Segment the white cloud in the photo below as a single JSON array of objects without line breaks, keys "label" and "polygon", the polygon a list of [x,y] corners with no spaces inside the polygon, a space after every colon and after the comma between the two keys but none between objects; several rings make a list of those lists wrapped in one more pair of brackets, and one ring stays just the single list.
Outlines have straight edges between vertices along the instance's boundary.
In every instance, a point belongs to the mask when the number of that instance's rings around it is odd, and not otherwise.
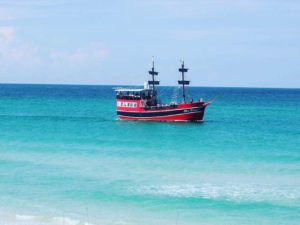
[{"label": "white cloud", "polygon": [[107,57],[108,53],[101,43],[94,43],[88,44],[84,47],[70,49],[68,50],[62,49],[56,50],[54,45],[51,49],[46,50],[42,46],[23,38],[21,34],[13,26],[0,26],[0,82],[8,82],[26,83],[30,82],[47,83],[63,83],[71,78],[70,82],[81,83],[82,75],[82,71],[86,71],[87,68],[99,68],[101,61]]},{"label": "white cloud", "polygon": [[38,48],[34,46],[31,44],[25,44],[21,46],[8,46],[1,48],[0,49],[0,56],[11,63],[14,63],[20,65],[37,65],[41,63],[38,52]]},{"label": "white cloud", "polygon": [[28,66],[36,65],[41,63],[39,56],[38,49],[37,47],[30,43],[18,42],[15,33],[16,33],[14,28],[10,26],[3,26],[1,27],[0,28],[0,58],[2,63],[4,64],[23,65],[30,65]]},{"label": "white cloud", "polygon": [[64,51],[58,50],[50,52],[50,56],[54,62],[66,62],[72,64],[83,64],[98,61],[105,59],[108,55],[108,54],[107,50],[103,47],[101,43],[92,43],[86,47],[75,49],[77,50],[69,51]]},{"label": "white cloud", "polygon": [[106,58],[108,54],[106,50],[101,43],[93,43],[89,44],[85,47],[78,48],[74,50],[54,50],[47,52],[42,53],[39,47],[32,43],[21,40],[16,34],[16,30],[11,26],[0,26],[0,59],[2,64],[24,65],[35,66],[49,63],[45,60],[42,60],[49,56],[53,63],[68,63],[74,65],[79,65],[88,64],[102,60]]},{"label": "white cloud", "polygon": [[12,14],[11,10],[7,9],[9,8],[4,8],[0,6],[1,7],[0,10],[0,20],[6,20],[4,21],[9,20],[10,20],[14,18],[14,16]]},{"label": "white cloud", "polygon": [[2,45],[1,43],[5,42],[9,42],[12,41],[13,37],[15,31],[13,27],[9,26],[2,26],[2,27],[0,26],[0,46]]}]

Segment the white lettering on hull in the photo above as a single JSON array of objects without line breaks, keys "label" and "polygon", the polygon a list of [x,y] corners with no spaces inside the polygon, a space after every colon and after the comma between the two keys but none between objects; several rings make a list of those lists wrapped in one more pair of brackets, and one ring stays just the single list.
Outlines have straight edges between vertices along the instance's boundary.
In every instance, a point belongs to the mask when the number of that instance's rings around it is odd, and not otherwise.
[{"label": "white lettering on hull", "polygon": [[121,107],[132,108],[137,108],[137,103],[135,102],[125,102],[117,101],[117,107]]}]

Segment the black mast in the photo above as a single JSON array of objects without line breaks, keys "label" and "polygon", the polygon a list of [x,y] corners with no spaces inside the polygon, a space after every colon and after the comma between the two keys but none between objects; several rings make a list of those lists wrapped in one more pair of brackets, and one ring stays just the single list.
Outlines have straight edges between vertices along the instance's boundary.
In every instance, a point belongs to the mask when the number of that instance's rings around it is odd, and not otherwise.
[{"label": "black mast", "polygon": [[180,69],[179,67],[179,72],[183,73],[182,74],[182,80],[178,80],[178,84],[181,84],[183,88],[183,102],[186,103],[186,98],[185,85],[189,85],[190,83],[190,81],[188,81],[184,80],[184,73],[189,71],[188,70],[187,68],[184,68],[184,62],[182,59],[182,64]]},{"label": "black mast", "polygon": [[149,73],[152,77],[152,81],[148,81],[148,84],[151,85],[152,85],[153,92],[155,92],[155,85],[159,85],[159,81],[155,81],[154,75],[155,76],[159,75],[157,74],[159,73],[155,71],[154,66],[154,59],[152,62],[152,68],[149,72]]}]

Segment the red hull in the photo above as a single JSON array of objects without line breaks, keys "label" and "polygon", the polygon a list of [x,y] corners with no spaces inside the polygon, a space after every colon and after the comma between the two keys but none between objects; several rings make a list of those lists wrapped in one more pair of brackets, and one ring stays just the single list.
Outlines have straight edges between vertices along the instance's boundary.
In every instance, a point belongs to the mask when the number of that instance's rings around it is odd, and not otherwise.
[{"label": "red hull", "polygon": [[134,109],[132,108],[117,107],[117,112],[119,119],[124,120],[132,120],[155,121],[202,121],[204,116],[204,112],[206,107],[209,103],[199,102],[195,102],[193,103],[184,103],[172,106],[166,106],[158,108],[145,109],[140,107]]},{"label": "red hull", "polygon": [[203,119],[203,115],[198,113],[189,113],[187,114],[181,115],[167,116],[149,117],[137,117],[123,116],[119,116],[119,119],[124,120],[133,120],[150,121],[202,121]]}]

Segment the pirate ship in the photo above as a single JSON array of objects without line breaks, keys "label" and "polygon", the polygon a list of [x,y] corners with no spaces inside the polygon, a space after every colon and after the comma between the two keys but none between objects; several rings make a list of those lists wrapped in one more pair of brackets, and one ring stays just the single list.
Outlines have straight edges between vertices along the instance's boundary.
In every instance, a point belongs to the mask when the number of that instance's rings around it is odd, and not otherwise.
[{"label": "pirate ship", "polygon": [[161,104],[158,100],[158,94],[156,86],[160,84],[155,78],[158,74],[154,67],[154,60],[152,63],[152,68],[149,72],[152,79],[145,83],[143,89],[137,89],[119,88],[115,89],[116,95],[116,109],[119,120],[136,120],[159,121],[203,121],[205,109],[211,102],[205,102],[201,99],[194,102],[193,100],[187,101],[186,90],[186,86],[190,84],[191,81],[185,80],[185,73],[189,71],[185,66],[183,60],[179,71],[181,74],[181,78],[177,83],[182,86],[182,102],[178,102],[174,101],[168,104]]}]

